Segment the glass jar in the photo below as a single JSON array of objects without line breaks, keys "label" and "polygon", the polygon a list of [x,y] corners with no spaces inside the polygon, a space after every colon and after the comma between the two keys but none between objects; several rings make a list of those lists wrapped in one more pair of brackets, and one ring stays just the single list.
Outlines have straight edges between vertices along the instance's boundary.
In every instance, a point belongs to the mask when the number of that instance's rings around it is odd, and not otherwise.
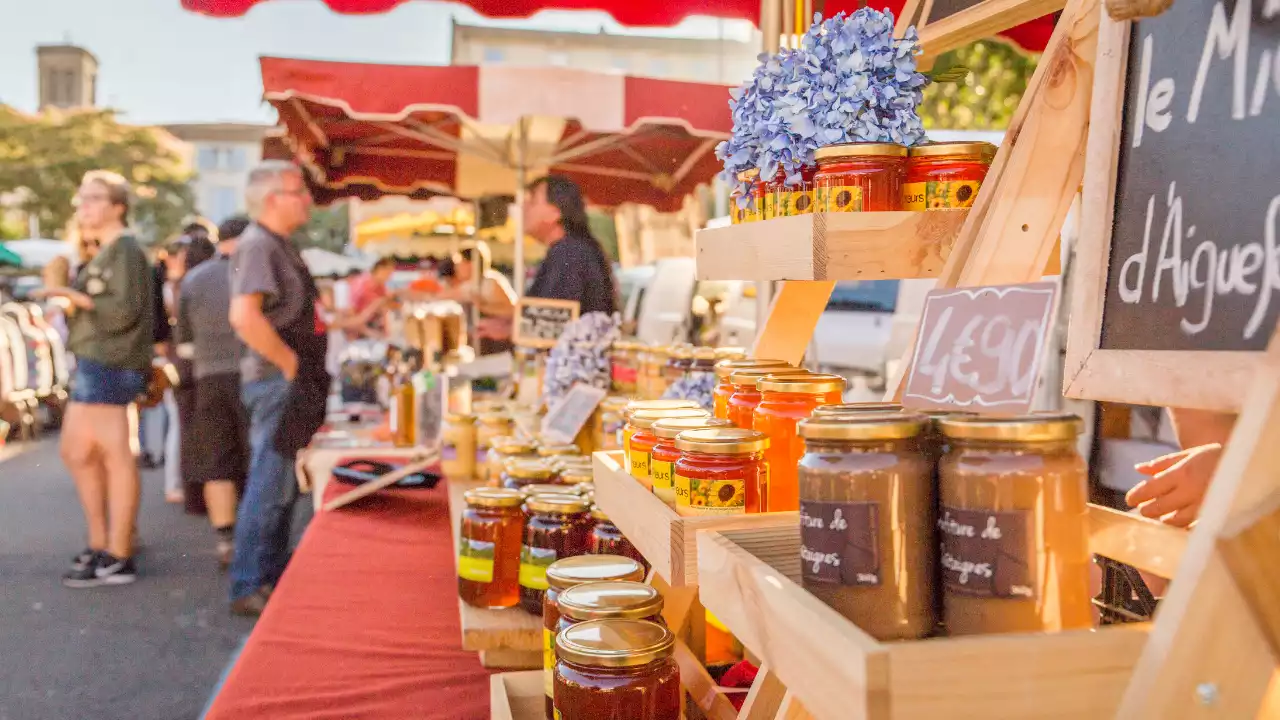
[{"label": "glass jar", "polygon": [[631,438],[635,430],[630,424],[630,418],[636,412],[643,410],[663,410],[687,408],[692,409],[699,409],[695,401],[671,399],[665,400],[657,400],[639,400],[631,401],[624,409],[622,415],[624,424],[621,433],[620,444],[624,454],[625,467],[629,472],[630,452],[629,447]]},{"label": "glass jar", "polygon": [[649,463],[651,458],[650,453],[656,440],[651,427],[658,420],[670,418],[709,418],[709,413],[699,408],[676,408],[657,410],[638,410],[631,414],[628,426],[631,432],[628,447],[629,472],[633,478],[652,491],[653,483]]},{"label": "glass jar", "polygon": [[661,397],[666,388],[663,371],[667,362],[670,349],[664,346],[655,346],[647,349],[643,356],[641,385],[639,394],[642,399],[656,399]]},{"label": "glass jar", "polygon": [[714,370],[717,380],[717,384],[713,391],[713,415],[718,418],[729,419],[728,402],[734,387],[729,378],[735,371],[762,368],[787,368],[792,367],[781,360],[755,359],[724,359],[715,363]]},{"label": "glass jar", "polygon": [[552,717],[553,674],[556,661],[556,649],[555,640],[558,630],[560,615],[558,600],[560,593],[582,584],[612,581],[638,581],[644,578],[644,569],[634,560],[620,556],[593,554],[558,560],[547,569],[546,576],[547,587],[541,612],[543,621],[543,663],[547,716]]},{"label": "glass jar", "polygon": [[1083,424],[1076,416],[1061,414],[1036,414],[1018,417],[949,416],[938,421],[949,447],[939,466],[940,484],[939,525],[945,624],[950,635],[1054,631],[1089,628],[1092,623],[1090,597],[1086,466],[1075,445]]},{"label": "glass jar", "polygon": [[810,418],[799,423],[799,433],[806,447],[798,468],[799,475],[802,579],[806,589],[877,640],[885,641],[923,638],[933,632],[937,624],[936,595],[936,505],[932,463],[923,453],[918,442],[929,422],[924,416],[906,413],[884,412]]},{"label": "glass jar", "polygon": [[559,484],[575,487],[583,485],[589,485],[593,484],[593,471],[589,466],[585,467],[576,465],[562,467],[559,471]]},{"label": "glass jar", "polygon": [[728,420],[707,417],[695,418],[665,418],[653,424],[651,431],[655,439],[650,451],[649,470],[652,481],[652,492],[672,509],[676,508],[676,494],[674,484],[674,466],[682,453],[675,447],[675,439],[682,431],[713,427],[732,427]]},{"label": "glass jar", "polygon": [[590,554],[616,555],[631,558],[642,564],[647,573],[649,565],[642,555],[598,506],[592,506],[591,516],[595,523],[592,534]]},{"label": "glass jar", "polygon": [[762,398],[753,413],[753,428],[769,437],[770,445],[765,457],[769,467],[767,482],[762,488],[762,507],[769,512],[798,511],[799,503],[797,466],[805,447],[798,435],[798,422],[810,416],[815,408],[824,404],[840,403],[846,384],[844,378],[837,375],[812,374],[805,376],[766,376],[757,383]]},{"label": "glass jar", "polygon": [[594,620],[617,619],[644,620],[666,626],[663,617],[664,599],[657,589],[642,582],[630,581],[605,581],[580,584],[563,590],[556,599],[559,618],[556,633],[579,623]]},{"label": "glass jar", "polygon": [[890,143],[849,143],[820,148],[814,153],[819,168],[814,178],[816,206],[824,212],[893,211],[903,209],[903,187],[905,182],[908,148]]},{"label": "glass jar", "polygon": [[508,461],[516,459],[537,460],[536,445],[532,440],[509,436],[494,438],[487,455],[486,470],[486,477],[490,485],[499,486],[502,482],[502,475]]},{"label": "glass jar", "polygon": [[596,446],[598,450],[607,451],[615,451],[621,448],[619,440],[621,428],[624,424],[622,413],[629,401],[626,397],[611,396],[602,401],[600,407],[599,422],[596,428]]},{"label": "glass jar", "polygon": [[520,603],[519,587],[520,557],[525,517],[521,510],[522,498],[519,493],[502,489],[478,488],[464,494],[466,506],[461,515],[458,564],[458,586],[460,599],[469,605],[482,608],[510,608]]},{"label": "glass jar", "polygon": [[446,416],[442,430],[441,467],[446,477],[453,479],[464,479],[469,480],[475,477],[477,464],[477,430],[474,416],[467,414],[455,414]]},{"label": "glass jar", "polygon": [[904,209],[911,211],[972,207],[997,149],[994,145],[984,142],[940,142],[913,146],[909,151],[904,190]]},{"label": "glass jar", "polygon": [[718,516],[760,512],[762,507],[759,494],[761,486],[767,482],[768,470],[763,453],[769,445],[769,439],[761,433],[737,428],[707,428],[685,431],[676,437],[675,444],[681,454],[674,468],[674,482],[676,490],[676,512],[682,516]]},{"label": "glass jar", "polygon": [[558,560],[588,554],[592,524],[589,514],[590,503],[582,497],[566,495],[537,495],[529,498],[524,505],[529,515],[526,527],[524,543],[521,550],[519,577],[520,606],[532,614],[541,614],[543,595],[547,588],[547,568]]},{"label": "glass jar", "polygon": [[536,451],[538,456],[549,462],[552,458],[566,456],[579,456],[581,452],[577,445],[571,444],[545,444],[539,446]]},{"label": "glass jar", "polygon": [[738,346],[722,346],[714,349],[716,362],[725,361],[733,361],[746,359],[747,355],[746,348]]},{"label": "glass jar", "polygon": [[[742,190],[740,186],[733,189],[730,199],[730,212],[732,224],[738,224],[754,222],[760,219],[760,212],[758,203],[753,191],[754,185],[749,185],[747,190]],[[750,169],[738,174],[737,178],[740,184],[751,183],[759,174],[758,169]],[[741,199],[745,196],[745,200]]]},{"label": "glass jar", "polygon": [[899,404],[883,402],[863,402],[861,403],[845,403],[821,405],[813,410],[812,417],[818,417],[832,415],[842,415],[866,413],[902,412],[904,407]]},{"label": "glass jar", "polygon": [[679,669],[672,657],[675,640],[674,635],[664,626],[642,620],[589,620],[567,628],[556,636],[557,661],[554,674],[554,716],[559,720],[678,720],[682,717],[683,699]]},{"label": "glass jar", "polygon": [[772,375],[810,375],[807,370],[800,368],[788,368],[749,368],[735,371],[730,376],[731,391],[727,404],[728,419],[737,427],[744,429],[753,429],[753,414],[762,397],[757,385],[762,378]]},{"label": "glass jar", "polygon": [[538,483],[525,485],[517,490],[527,499],[536,495],[542,495],[553,494],[562,495],[581,496],[582,492],[572,485],[565,485],[554,483]]},{"label": "glass jar", "polygon": [[670,347],[668,358],[662,372],[663,381],[667,387],[680,380],[686,375],[693,363],[693,357],[694,349],[686,344]]},{"label": "glass jar", "polygon": [[501,486],[508,489],[518,490],[527,485],[542,483],[548,484],[554,481],[554,472],[549,465],[539,459],[531,457],[509,458],[504,464],[502,471],[499,476]]},{"label": "glass jar", "polygon": [[786,183],[787,176],[785,171],[780,168],[772,183],[767,184],[764,200],[765,204],[765,217],[770,218],[809,214],[814,213],[814,201],[813,184],[816,166],[809,166],[801,169],[799,183],[790,185]]},{"label": "glass jar", "polygon": [[[476,450],[478,459],[487,459],[494,440],[499,437],[510,437],[513,427],[512,421],[509,415],[503,412],[478,413],[476,420]],[[478,468],[479,474],[483,480],[489,480],[489,463],[482,463],[482,467]]]}]

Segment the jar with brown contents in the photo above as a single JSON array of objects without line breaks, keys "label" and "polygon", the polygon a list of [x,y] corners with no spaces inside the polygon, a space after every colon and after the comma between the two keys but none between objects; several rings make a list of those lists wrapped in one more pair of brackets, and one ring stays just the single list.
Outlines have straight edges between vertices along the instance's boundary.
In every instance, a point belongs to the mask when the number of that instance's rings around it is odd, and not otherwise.
[{"label": "jar with brown contents", "polygon": [[590,554],[616,555],[631,558],[640,563],[648,572],[649,566],[643,556],[608,517],[606,513],[597,506],[592,506],[591,516],[595,523],[593,528],[590,549]]},{"label": "jar with brown contents", "polygon": [[1091,627],[1086,466],[1075,445],[1083,423],[1076,416],[1061,414],[1035,414],[1017,417],[947,416],[938,422],[949,447],[939,466],[940,492],[941,579],[944,599],[944,621],[950,635],[1056,631]]},{"label": "jar with brown contents", "polygon": [[522,498],[519,493],[503,489],[481,488],[465,492],[466,508],[461,515],[458,551],[458,583],[460,599],[471,606],[490,609],[515,607],[519,602],[519,587],[518,580],[524,519],[521,507]]},{"label": "jar with brown contents", "polygon": [[799,422],[799,433],[806,447],[799,466],[802,577],[806,589],[876,639],[884,641],[921,638],[933,632],[937,622],[935,598],[936,554],[933,468],[917,444],[928,420],[919,414],[881,413],[817,417]]},{"label": "jar with brown contents", "polygon": [[589,516],[590,503],[584,498],[568,495],[537,495],[529,498],[524,506],[529,514],[521,554],[519,578],[521,607],[532,614],[541,614],[543,597],[548,585],[547,568],[558,560],[588,554],[592,522]]},{"label": "jar with brown contents", "polygon": [[662,615],[664,604],[663,597],[653,586],[633,581],[607,581],[579,584],[558,594],[557,603],[560,617],[557,628],[557,633],[576,624],[592,620],[611,619],[625,619],[644,620],[666,625]]},{"label": "jar with brown contents", "polygon": [[552,717],[553,711],[552,701],[554,684],[553,673],[556,661],[555,648],[555,637],[559,630],[560,614],[558,601],[560,593],[583,584],[610,581],[638,581],[643,579],[645,570],[635,560],[615,555],[585,555],[557,561],[547,568],[546,578],[547,586],[542,609],[543,627],[543,651],[544,685],[547,717]]},{"label": "jar with brown contents", "polygon": [[502,486],[508,489],[519,490],[525,486],[537,484],[550,484],[554,480],[555,474],[548,464],[539,460],[525,459],[517,459],[507,462],[501,475]]},{"label": "jar with brown contents", "polygon": [[658,624],[641,620],[592,620],[569,627],[556,637],[557,662],[554,675],[554,709],[557,720],[680,720],[682,709],[682,692],[678,667],[672,658],[675,638],[668,629]]},{"label": "jar with brown contents", "polygon": [[501,436],[492,440],[485,465],[486,471],[486,479],[490,485],[498,486],[502,484],[502,475],[509,460],[518,459],[537,460],[536,443],[531,440],[508,436]]}]

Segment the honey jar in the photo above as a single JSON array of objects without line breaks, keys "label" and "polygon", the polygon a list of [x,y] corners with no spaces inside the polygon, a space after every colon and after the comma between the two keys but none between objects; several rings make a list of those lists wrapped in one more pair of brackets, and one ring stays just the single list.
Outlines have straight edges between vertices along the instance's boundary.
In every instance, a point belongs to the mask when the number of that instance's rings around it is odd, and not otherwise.
[{"label": "honey jar", "polygon": [[482,608],[509,608],[519,604],[519,576],[524,517],[521,508],[522,498],[519,493],[503,489],[479,488],[463,494],[466,506],[461,515],[458,563],[459,598],[469,605]]},{"label": "honey jar", "polygon": [[903,209],[903,190],[906,174],[907,148],[898,144],[861,142],[820,147],[814,154],[819,167],[814,178],[816,208],[822,212],[894,211]]},{"label": "honey jar", "polygon": [[[760,219],[760,209],[757,199],[750,189],[744,191],[736,187],[731,194],[730,203],[731,224],[738,224],[754,222]],[[738,183],[749,183],[760,174],[757,169],[750,169],[738,174]]]},{"label": "honey jar", "polygon": [[798,422],[808,417],[819,405],[840,403],[845,387],[845,379],[836,375],[811,374],[807,375],[769,375],[757,382],[762,398],[753,412],[753,428],[769,437],[770,443],[765,458],[769,465],[768,479],[762,490],[763,509],[769,512],[796,511],[799,504],[797,466],[804,449],[797,430]]},{"label": "honey jar", "polygon": [[913,146],[909,151],[904,190],[904,209],[911,211],[963,208],[972,207],[996,152],[996,147],[989,142],[937,142]]},{"label": "honey jar", "polygon": [[507,462],[514,459],[537,460],[536,443],[530,440],[509,436],[495,437],[490,444],[486,464],[486,478],[491,485],[500,485]]},{"label": "honey jar", "polygon": [[676,508],[676,496],[674,484],[674,466],[682,452],[675,447],[675,439],[682,431],[702,428],[719,427],[732,427],[731,423],[727,420],[708,417],[691,417],[687,418],[665,418],[654,423],[651,429],[654,438],[654,442],[650,451],[649,468],[653,493],[671,508]]},{"label": "honey jar", "polygon": [[606,451],[612,451],[621,449],[621,431],[624,424],[622,414],[629,401],[627,397],[613,396],[605,398],[600,404],[599,423],[595,429],[596,435],[595,443],[597,450]]},{"label": "honey jar", "polygon": [[788,368],[750,368],[734,371],[729,377],[732,388],[728,401],[728,419],[737,427],[745,429],[753,429],[753,414],[762,397],[757,383],[763,378],[770,375],[806,375],[810,374],[806,369],[786,367]]},{"label": "honey jar", "polygon": [[587,583],[568,588],[557,596],[559,619],[557,633],[573,625],[591,620],[614,619],[628,619],[643,620],[665,625],[662,615],[664,600],[662,596],[653,586],[633,581],[606,581]]},{"label": "honey jar", "polygon": [[729,377],[736,371],[759,368],[783,368],[791,366],[781,360],[757,359],[724,359],[716,362],[713,370],[717,379],[717,384],[713,391],[713,414],[715,418],[729,419],[728,403],[734,387]]},{"label": "honey jar", "polygon": [[692,367],[694,359],[694,347],[687,345],[677,345],[670,348],[668,358],[662,372],[663,382],[668,386],[682,379]]},{"label": "honey jar", "polygon": [[524,458],[517,458],[507,461],[500,476],[502,487],[509,489],[518,490],[528,485],[539,484],[551,484],[556,475],[549,465],[540,459]]},{"label": "honey jar", "polygon": [[586,621],[567,628],[556,636],[557,661],[554,674],[554,715],[559,720],[679,720],[682,714],[683,702],[679,670],[672,657],[675,637],[665,626],[642,620],[607,619]]},{"label": "honey jar", "polygon": [[722,427],[682,431],[675,439],[675,445],[681,454],[674,468],[674,482],[676,493],[676,512],[682,516],[717,516],[760,512],[760,486],[767,482],[768,470],[763,454],[770,443],[764,434],[750,430]]},{"label": "honey jar", "polygon": [[475,477],[477,465],[477,432],[475,416],[468,414],[454,414],[446,416],[442,430],[441,467],[446,477],[453,479],[464,479],[469,480]]},{"label": "honey jar", "polygon": [[709,418],[709,413],[699,408],[675,408],[673,409],[658,409],[638,410],[630,414],[628,424],[630,432],[627,456],[629,460],[630,475],[651,491],[653,482],[650,470],[650,453],[656,440],[652,430],[653,424],[659,420],[670,418]]},{"label": "honey jar", "polygon": [[559,560],[587,554],[589,550],[592,522],[589,516],[590,503],[584,498],[570,495],[534,495],[524,503],[529,516],[526,526],[524,542],[521,549],[519,578],[521,607],[533,614],[542,614],[543,595],[548,586],[546,572],[548,567]]}]

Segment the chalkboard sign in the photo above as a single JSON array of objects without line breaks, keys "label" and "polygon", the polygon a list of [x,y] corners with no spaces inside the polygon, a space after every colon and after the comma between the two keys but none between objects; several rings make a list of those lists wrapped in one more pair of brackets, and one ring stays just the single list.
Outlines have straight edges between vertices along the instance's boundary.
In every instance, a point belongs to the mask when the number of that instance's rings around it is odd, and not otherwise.
[{"label": "chalkboard sign", "polygon": [[557,300],[536,298],[523,298],[517,304],[513,339],[516,345],[534,348],[553,348],[567,325],[579,318],[580,303],[573,301]]},{"label": "chalkboard sign", "polygon": [[1116,181],[1114,220],[1100,342],[1100,348],[1121,350],[1258,351],[1265,349],[1280,314],[1280,3],[1272,1],[1179,2],[1163,14],[1134,22],[1129,47]]}]

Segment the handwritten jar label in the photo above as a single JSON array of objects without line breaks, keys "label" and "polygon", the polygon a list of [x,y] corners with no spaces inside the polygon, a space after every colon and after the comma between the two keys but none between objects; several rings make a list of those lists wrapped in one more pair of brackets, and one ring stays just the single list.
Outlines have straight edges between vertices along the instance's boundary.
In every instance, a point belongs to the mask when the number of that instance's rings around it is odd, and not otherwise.
[{"label": "handwritten jar label", "polygon": [[493,582],[495,549],[494,543],[462,538],[459,547],[458,566],[458,576],[462,579],[485,584]]},{"label": "handwritten jar label", "polygon": [[951,508],[943,506],[938,524],[941,537],[941,561],[943,581],[947,592],[969,596],[1030,599],[1035,596],[1033,581],[1035,574],[1027,529],[1029,512],[1023,511],[1002,512]]},{"label": "handwritten jar label", "polygon": [[802,571],[805,581],[850,586],[878,586],[881,582],[878,537],[878,502],[824,502],[800,500],[801,551]]}]

